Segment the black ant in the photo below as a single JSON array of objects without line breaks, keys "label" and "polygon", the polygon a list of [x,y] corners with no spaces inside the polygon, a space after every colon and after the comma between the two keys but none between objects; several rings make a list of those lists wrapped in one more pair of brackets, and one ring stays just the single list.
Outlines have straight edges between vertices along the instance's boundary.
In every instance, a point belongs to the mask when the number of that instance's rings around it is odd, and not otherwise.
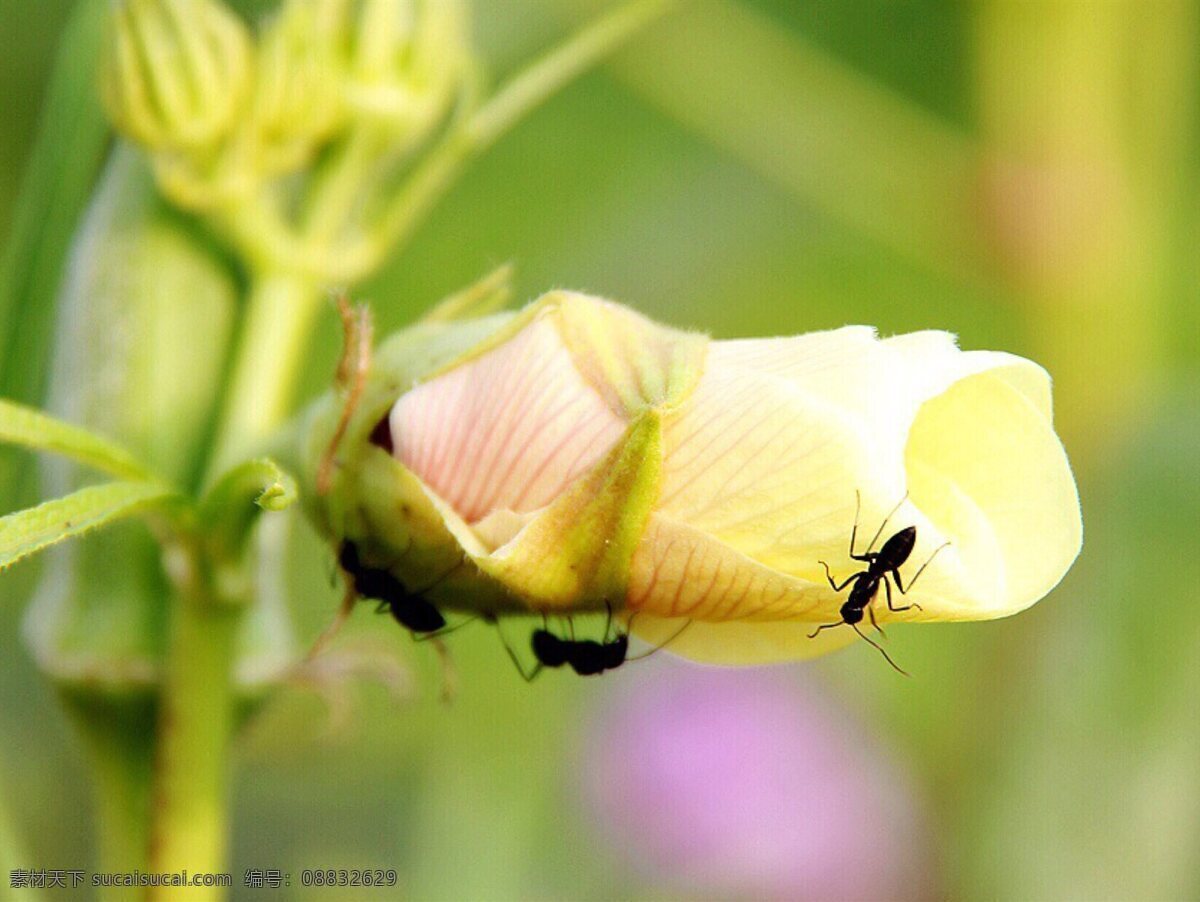
[{"label": "black ant", "polygon": [[[447,628],[445,618],[438,608],[423,597],[422,592],[414,592],[388,571],[366,565],[361,560],[357,546],[352,541],[344,541],[339,550],[338,563],[346,578],[346,593],[339,613],[332,624],[319,636],[306,657],[311,661],[332,638],[348,617],[357,598],[373,599],[379,602],[378,613],[389,611],[395,620],[410,631],[414,641],[431,641],[441,660],[443,671],[442,698],[449,702],[454,695],[456,679],[448,651],[439,638],[466,624],[470,619]],[[422,591],[426,591],[439,583],[440,579]]]},{"label": "black ant", "polygon": [[341,547],[338,560],[339,566],[347,575],[357,596],[378,601],[380,606],[378,611],[389,610],[396,621],[416,634],[433,634],[446,627],[446,620],[437,607],[417,593],[411,591],[398,579],[387,570],[370,567],[361,562],[356,544],[346,540]]},{"label": "black ant", "polygon": [[860,630],[857,624],[862,621],[864,609],[868,613],[872,626],[882,635],[886,635],[876,622],[872,603],[882,582],[885,589],[889,611],[902,612],[913,608],[923,610],[920,604],[913,602],[902,607],[894,607],[891,590],[892,579],[901,594],[906,594],[936,555],[950,543],[946,542],[933,552],[905,587],[899,569],[908,559],[915,545],[917,532],[915,526],[906,527],[890,537],[877,552],[871,551],[890,519],[908,499],[907,493],[883,521],[865,552],[860,555],[854,551],[861,504],[861,494],[856,491],[856,514],[850,542],[850,557],[855,560],[865,562],[868,567],[851,575],[839,585],[835,582],[825,561],[818,561],[824,568],[830,585],[835,592],[840,592],[848,585],[853,584],[847,599],[840,608],[841,620],[836,623],[818,626],[808,637],[813,639],[823,630],[846,624],[851,626],[858,635],[878,650],[893,668],[905,676],[909,675],[892,660],[885,650]]},{"label": "black ant", "polygon": [[628,658],[629,634],[619,630],[613,638],[608,638],[612,628],[612,605],[605,604],[608,613],[603,641],[574,639],[573,622],[569,621],[572,633],[572,639],[561,638],[549,630],[543,613],[543,627],[531,633],[531,648],[538,663],[532,671],[527,674],[512,649],[505,642],[505,648],[518,671],[527,682],[531,682],[544,668],[559,668],[567,664],[580,676],[599,675],[605,671],[614,669],[629,661],[642,659],[656,652],[679,635],[691,624],[690,620],[665,642],[645,654]]}]

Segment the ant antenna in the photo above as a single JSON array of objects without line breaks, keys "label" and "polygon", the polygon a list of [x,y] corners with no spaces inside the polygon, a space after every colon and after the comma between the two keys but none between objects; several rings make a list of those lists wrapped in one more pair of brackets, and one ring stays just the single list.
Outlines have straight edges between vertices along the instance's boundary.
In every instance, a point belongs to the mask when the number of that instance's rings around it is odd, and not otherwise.
[{"label": "ant antenna", "polygon": [[[896,505],[882,522],[868,547],[867,552],[869,553],[883,532],[891,517],[895,515],[908,499],[910,494],[906,491],[900,502]],[[856,524],[857,526],[858,508],[860,501],[860,496],[858,490],[856,490]]]},{"label": "ant antenna", "polygon": [[438,637],[430,637],[431,642],[439,657],[441,669],[442,681],[440,696],[442,703],[448,705],[452,703],[457,694],[458,684],[458,674],[449,651],[444,643]]},{"label": "ant antenna", "polygon": [[858,635],[876,649],[895,670],[906,677],[910,677],[911,675],[898,666],[895,662],[882,647],[861,631],[856,624],[850,624]]},{"label": "ant antenna", "polygon": [[316,489],[319,496],[327,495],[331,487],[335,455],[365,388],[366,377],[370,367],[373,326],[370,309],[364,304],[356,308],[352,307],[344,290],[337,290],[336,295],[336,304],[343,328],[343,351],[339,361],[336,376],[337,386],[346,392],[345,402],[335,431],[320,461],[316,481]]},{"label": "ant antenna", "polygon": [[908,582],[908,587],[905,591],[911,590],[915,582],[923,572],[929,565],[941,550],[953,543],[947,540],[933,552],[927,560],[922,565],[915,574]]}]

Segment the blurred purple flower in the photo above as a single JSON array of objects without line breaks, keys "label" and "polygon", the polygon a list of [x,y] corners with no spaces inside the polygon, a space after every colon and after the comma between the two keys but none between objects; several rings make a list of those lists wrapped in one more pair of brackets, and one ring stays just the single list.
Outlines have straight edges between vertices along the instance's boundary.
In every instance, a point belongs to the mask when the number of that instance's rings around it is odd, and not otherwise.
[{"label": "blurred purple flower", "polygon": [[776,671],[720,671],[655,665],[653,679],[638,679],[591,724],[583,773],[585,799],[620,851],[639,870],[668,887],[708,897],[868,900],[928,897],[931,853],[911,787],[901,768],[813,683]]}]

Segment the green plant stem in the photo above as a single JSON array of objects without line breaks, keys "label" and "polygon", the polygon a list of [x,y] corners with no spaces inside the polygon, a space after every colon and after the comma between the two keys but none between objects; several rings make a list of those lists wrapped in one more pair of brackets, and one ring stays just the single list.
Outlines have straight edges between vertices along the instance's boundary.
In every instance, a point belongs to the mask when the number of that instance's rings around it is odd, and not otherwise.
[{"label": "green plant stem", "polygon": [[[33,864],[20,840],[16,828],[16,822],[11,816],[7,796],[0,791],[0,876],[6,877],[14,870],[20,868],[29,869]],[[36,900],[43,898],[37,889],[21,888],[21,898],[26,898],[28,893],[33,893],[29,898]],[[7,776],[1,759],[0,761],[0,775]],[[0,899],[7,898],[0,889]],[[0,788],[7,789],[7,785]]]},{"label": "green plant stem", "polygon": [[[193,586],[174,600],[174,617],[160,717],[150,840],[150,867],[155,871],[226,871],[230,731],[233,711],[232,667],[241,608],[219,605],[204,588]],[[280,261],[265,252],[252,262],[261,269],[254,276],[206,479],[210,485],[221,473],[252,455],[284,421],[320,304],[320,285],[308,261]],[[346,271],[358,274],[366,272],[412,232],[471,156],[488,146],[525,113],[616,46],[667,6],[666,0],[636,0],[597,21],[518,76],[431,154],[390,209],[363,259]],[[323,233],[340,218],[339,199],[347,187],[339,182],[331,186],[330,212],[321,211],[315,224]],[[218,898],[219,891],[196,888],[188,898]],[[244,231],[247,246],[260,247]],[[203,580],[189,576],[189,582],[203,584]]]},{"label": "green plant stem", "polygon": [[[227,872],[228,803],[230,766],[228,755],[234,709],[232,671],[237,630],[243,608],[218,604],[200,592],[180,594],[174,601],[174,618],[159,723],[159,744],[156,758],[149,865],[156,872]],[[186,899],[217,899],[223,896],[220,889],[192,888]],[[151,888],[148,899],[180,898],[179,888]]]},{"label": "green plant stem", "polygon": [[425,216],[456,180],[469,161],[485,150],[528,113],[589,68],[622,46],[632,35],[671,8],[675,0],[632,0],[595,20],[517,74],[460,126],[454,128],[415,170],[398,195],[385,207],[361,254],[347,254],[349,268],[369,270],[410,236]]},{"label": "green plant stem", "polygon": [[[97,828],[97,870],[107,873],[128,873],[146,868],[149,837],[149,819],[152,765],[154,750],[154,699],[148,694],[142,699],[111,699],[91,697],[66,691],[64,695],[66,704],[81,732],[89,751],[92,765]],[[101,899],[120,900],[127,891],[123,888],[110,888],[99,893]]]},{"label": "green plant stem", "polygon": [[291,273],[270,273],[255,278],[251,288],[242,332],[234,361],[218,431],[214,454],[210,461],[206,483],[210,483],[228,468],[255,454],[256,450],[289,415],[293,391],[320,307],[321,295],[320,287],[311,276]]}]

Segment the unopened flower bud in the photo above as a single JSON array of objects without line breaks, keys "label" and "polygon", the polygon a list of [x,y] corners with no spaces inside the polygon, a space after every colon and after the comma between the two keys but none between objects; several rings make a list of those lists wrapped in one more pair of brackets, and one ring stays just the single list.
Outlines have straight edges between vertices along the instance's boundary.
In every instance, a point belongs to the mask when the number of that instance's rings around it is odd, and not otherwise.
[{"label": "unopened flower bud", "polygon": [[221,3],[210,0],[121,0],[112,6],[112,26],[101,77],[103,95],[115,126],[135,140],[154,151],[198,150],[212,145],[232,129],[244,103],[252,67],[252,45],[244,24]]},{"label": "unopened flower bud", "polygon": [[336,57],[336,34],[339,9],[346,4],[322,0],[289,0],[264,31],[260,40],[256,81],[251,105],[249,129],[260,170],[267,174],[287,172],[302,166],[337,128],[344,118],[343,87]]},{"label": "unopened flower bud", "polygon": [[360,0],[345,29],[344,64],[347,79],[346,94],[348,104],[359,114],[387,122],[393,133],[414,139],[422,136],[445,115],[454,104],[468,70],[469,54],[466,11],[460,0]]}]

